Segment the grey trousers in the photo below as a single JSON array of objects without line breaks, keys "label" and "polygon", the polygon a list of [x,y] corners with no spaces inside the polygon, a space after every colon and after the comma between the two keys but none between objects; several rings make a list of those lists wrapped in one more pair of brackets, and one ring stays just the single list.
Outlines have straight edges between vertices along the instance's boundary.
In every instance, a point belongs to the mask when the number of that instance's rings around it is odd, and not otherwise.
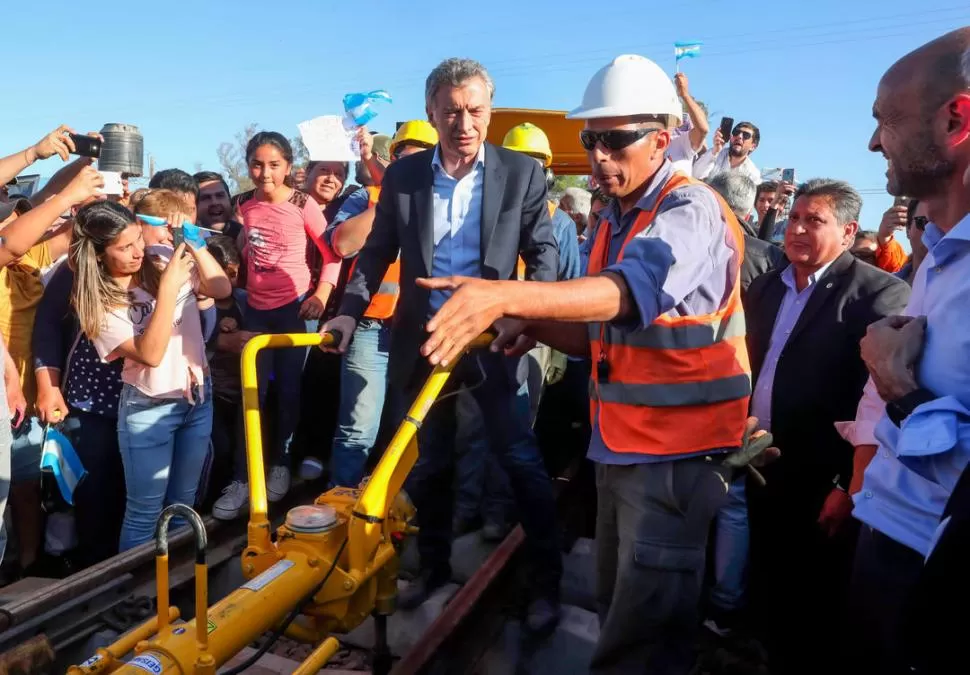
[{"label": "grey trousers", "polygon": [[729,471],[721,466],[719,458],[695,458],[626,466],[597,464],[596,474],[598,504],[596,530],[597,564],[597,602],[601,633],[591,662],[590,673],[605,674],[687,675],[694,663],[693,645],[700,622],[699,607],[705,560],[705,550],[712,520],[727,498]]}]

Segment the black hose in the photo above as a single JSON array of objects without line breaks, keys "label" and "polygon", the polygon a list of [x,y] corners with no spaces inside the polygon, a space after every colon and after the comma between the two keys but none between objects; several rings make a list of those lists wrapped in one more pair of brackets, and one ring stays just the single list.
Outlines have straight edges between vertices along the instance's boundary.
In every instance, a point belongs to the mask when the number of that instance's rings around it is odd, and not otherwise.
[{"label": "black hose", "polygon": [[349,539],[345,538],[338,550],[329,569],[320,583],[299,601],[283,622],[267,639],[254,654],[243,662],[228,670],[220,671],[220,675],[238,675],[255,664],[279,639],[308,602],[319,592],[331,576]]}]

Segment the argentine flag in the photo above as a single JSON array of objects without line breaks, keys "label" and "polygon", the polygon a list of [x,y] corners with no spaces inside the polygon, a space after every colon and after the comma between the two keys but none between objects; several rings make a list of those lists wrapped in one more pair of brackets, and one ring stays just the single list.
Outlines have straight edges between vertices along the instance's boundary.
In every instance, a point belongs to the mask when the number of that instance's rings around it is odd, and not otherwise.
[{"label": "argentine flag", "polygon": [[73,493],[77,485],[85,476],[87,472],[68,438],[60,431],[49,424],[45,431],[40,464],[41,471],[51,473],[54,477],[62,497],[67,504],[73,506]]},{"label": "argentine flag", "polygon": [[702,42],[675,42],[674,47],[675,57],[677,62],[684,58],[693,58],[699,55]]}]

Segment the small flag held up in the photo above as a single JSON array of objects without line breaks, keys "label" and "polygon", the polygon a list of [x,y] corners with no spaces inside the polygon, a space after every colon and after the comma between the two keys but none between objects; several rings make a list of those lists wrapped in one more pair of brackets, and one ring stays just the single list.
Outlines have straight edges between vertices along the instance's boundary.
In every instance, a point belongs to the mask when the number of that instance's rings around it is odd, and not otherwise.
[{"label": "small flag held up", "polygon": [[684,58],[693,58],[699,55],[702,42],[674,42],[674,49],[675,57],[677,62]]}]

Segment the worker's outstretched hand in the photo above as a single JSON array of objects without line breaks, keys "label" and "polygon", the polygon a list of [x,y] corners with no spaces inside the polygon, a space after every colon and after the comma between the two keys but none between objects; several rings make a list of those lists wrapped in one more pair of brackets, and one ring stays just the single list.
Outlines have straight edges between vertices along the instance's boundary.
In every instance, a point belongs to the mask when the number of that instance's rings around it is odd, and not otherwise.
[{"label": "worker's outstretched hand", "polygon": [[437,278],[419,278],[416,283],[425,289],[452,291],[451,296],[428,323],[427,328],[430,336],[421,349],[421,353],[433,365],[447,365],[460,356],[463,351],[474,339],[487,330],[503,315],[503,301],[500,289],[500,282],[488,281],[468,277],[452,276]]}]

